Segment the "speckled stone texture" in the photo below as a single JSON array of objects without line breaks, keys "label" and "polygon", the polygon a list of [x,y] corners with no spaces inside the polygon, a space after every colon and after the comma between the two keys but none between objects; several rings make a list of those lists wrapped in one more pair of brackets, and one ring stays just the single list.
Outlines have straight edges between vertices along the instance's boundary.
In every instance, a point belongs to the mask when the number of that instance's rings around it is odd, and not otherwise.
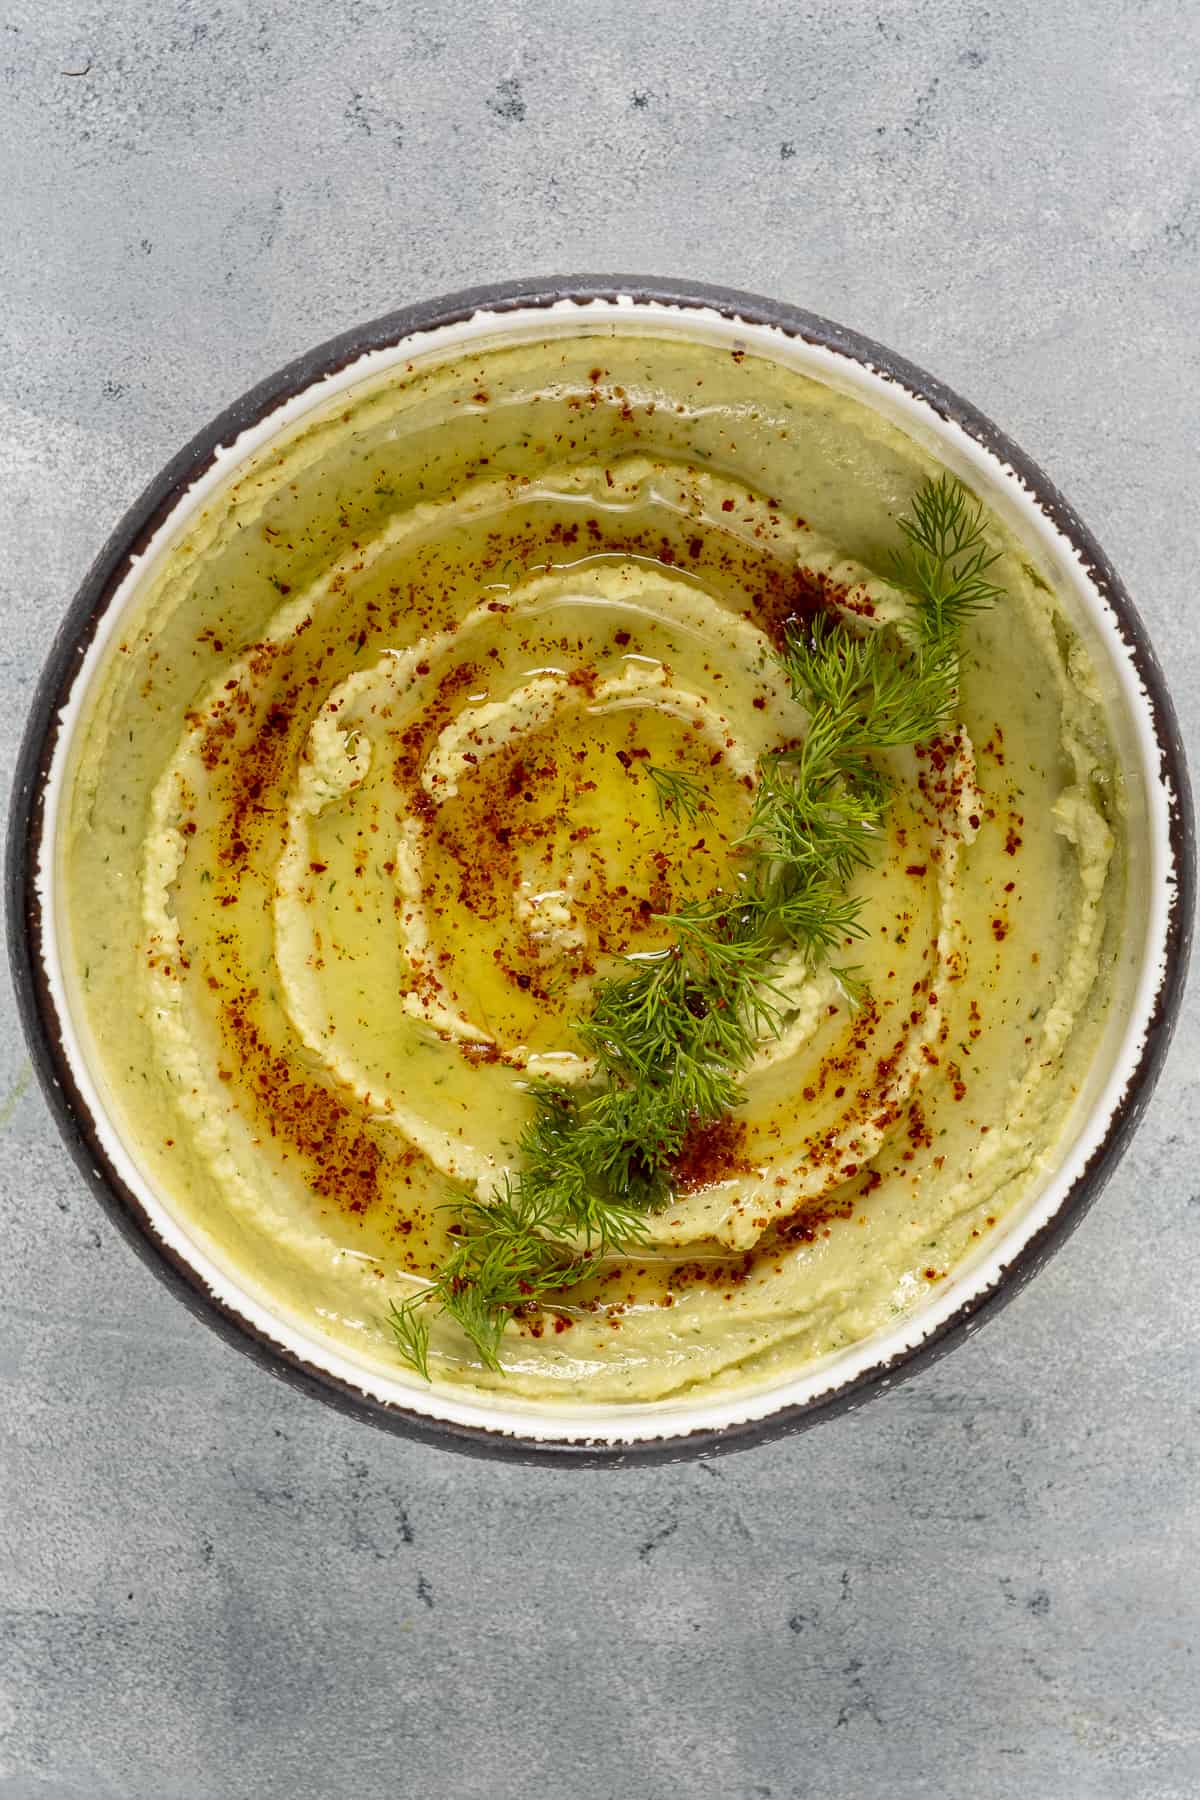
[{"label": "speckled stone texture", "polygon": [[[1138,1142],[1096,1210],[1047,1272],[967,1347],[899,1393],[800,1439],[717,1461],[616,1474],[494,1467],[395,1442],[283,1389],[195,1323],[116,1237],[59,1146],[6,1003],[0,1051],[0,1800],[337,1800],[346,1795],[810,1800],[1189,1800],[1200,1792],[1200,1528],[1197,1469],[1200,1022],[1193,1006]],[[1200,343],[1200,16],[1192,0],[883,0],[397,5],[388,0],[10,0],[0,24],[0,544],[0,758],[6,782],[35,676],[70,594],[113,522],[167,456],[230,397],[316,340],[406,300],[512,274],[612,268],[679,274],[776,293],[859,328],[928,367],[984,408],[1051,472],[1107,545],[1148,620],[1193,745],[1200,715],[1195,539]]]}]

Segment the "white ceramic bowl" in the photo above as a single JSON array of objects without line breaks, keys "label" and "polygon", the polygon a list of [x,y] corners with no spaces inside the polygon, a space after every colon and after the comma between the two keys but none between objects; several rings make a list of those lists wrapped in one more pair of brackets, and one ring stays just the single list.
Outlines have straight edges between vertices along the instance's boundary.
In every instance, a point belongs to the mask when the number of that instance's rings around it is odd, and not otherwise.
[{"label": "white ceramic bowl", "polygon": [[[195,438],[148,488],[103,549],[67,615],[36,695],[19,766],[9,836],[10,951],[25,1023],[43,1086],[76,1161],[115,1220],[180,1297],[228,1339],[294,1384],[375,1423],[446,1445],[513,1457],[600,1461],[665,1458],[740,1445],[813,1422],[882,1390],[950,1347],[1021,1286],[1077,1223],[1122,1152],[1144,1108],[1165,1051],[1182,987],[1193,908],[1193,830],[1179,735],[1161,673],[1132,604],[1096,541],[1043,475],[982,416],[918,369],[836,325],[782,304],[743,294],[639,277],[578,277],[475,290],[399,311],[321,346],[250,392]],[[61,968],[53,851],[71,739],[96,667],[162,552],[242,463],[337,390],[410,358],[473,343],[570,333],[634,313],[658,331],[766,355],[854,395],[899,425],[974,489],[1053,574],[1058,592],[1116,696],[1113,725],[1131,799],[1128,920],[1137,948],[1115,990],[1104,1039],[1052,1176],[1003,1220],[999,1230],[909,1317],[771,1387],[651,1405],[557,1408],[460,1398],[372,1371],[264,1308],[231,1268],[212,1261],[140,1170],[136,1145],[121,1142],[82,1048]]]}]

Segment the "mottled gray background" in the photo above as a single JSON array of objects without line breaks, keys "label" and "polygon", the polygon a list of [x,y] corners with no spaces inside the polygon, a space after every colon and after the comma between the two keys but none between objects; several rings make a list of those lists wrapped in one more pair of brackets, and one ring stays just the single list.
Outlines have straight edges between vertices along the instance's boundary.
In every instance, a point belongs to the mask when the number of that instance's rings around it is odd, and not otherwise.
[{"label": "mottled gray background", "polygon": [[[284,1390],[193,1322],[117,1238],[69,1165],[35,1088],[5,995],[0,1072],[0,1800],[324,1800],[345,1795],[676,1797],[1180,1800],[1200,1794],[1197,1259],[1200,1028],[1193,1008],[1138,1143],[1092,1216],[1046,1274],[968,1347],[897,1395],[801,1439],[715,1462],[613,1475],[490,1467],[392,1441]],[[316,340],[405,300],[507,275],[603,267],[691,275],[789,297],[881,338],[979,402],[1052,472],[1104,540],[1150,623],[1193,744],[1200,712],[1195,503],[1200,359],[1200,16],[1193,0],[878,0],[394,5],[382,0],[10,0],[0,21],[0,604],[0,759],[6,780],[38,666],[68,598],[111,525],[169,453],[239,391]]]}]

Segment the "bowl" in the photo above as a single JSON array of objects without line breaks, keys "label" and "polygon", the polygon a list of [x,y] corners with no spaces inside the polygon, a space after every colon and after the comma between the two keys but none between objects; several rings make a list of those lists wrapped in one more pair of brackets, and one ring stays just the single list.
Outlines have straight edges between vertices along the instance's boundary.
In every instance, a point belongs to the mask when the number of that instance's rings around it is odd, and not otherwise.
[{"label": "bowl", "polygon": [[[851,1409],[943,1356],[1019,1290],[1068,1236],[1102,1188],[1143,1114],[1167,1047],[1185,978],[1194,895],[1193,825],[1181,740],[1160,669],[1132,602],[1096,540],[1039,469],[974,408],[895,354],[830,321],[755,295],[654,278],[578,276],[483,287],[401,309],[325,343],[254,388],[197,435],[150,484],[102,550],[65,617],[37,689],[18,765],[7,848],[10,954],[21,1011],[40,1081],[74,1160],[112,1219],[177,1296],[227,1341],[294,1386],[372,1424],[446,1447],[515,1459],[598,1464],[669,1460],[752,1444]],[[97,666],[164,552],[251,458],[332,397],[409,360],[476,344],[511,343],[627,327],[629,322],[726,351],[759,353],[863,401],[906,433],[973,489],[1046,569],[1102,674],[1130,805],[1126,953],[1111,997],[1103,1038],[1049,1171],[981,1246],[896,1323],[768,1386],[636,1405],[551,1408],[464,1396],[368,1370],[343,1349],[274,1310],[176,1214],[145,1168],[137,1143],[123,1141],[100,1071],[92,1064],[65,974],[55,847],[71,746]]]}]

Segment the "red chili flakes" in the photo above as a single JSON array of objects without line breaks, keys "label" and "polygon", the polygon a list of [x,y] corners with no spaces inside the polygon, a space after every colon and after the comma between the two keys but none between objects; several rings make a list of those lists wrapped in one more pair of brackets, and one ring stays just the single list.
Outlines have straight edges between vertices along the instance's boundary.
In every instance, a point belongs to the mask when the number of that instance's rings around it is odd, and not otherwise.
[{"label": "red chili flakes", "polygon": [[[856,1199],[853,1193],[844,1192],[825,1196],[821,1201],[807,1205],[777,1224],[773,1237],[775,1244],[813,1243],[820,1236],[829,1236],[829,1226],[832,1222],[852,1218]],[[864,1194],[870,1192],[873,1184],[869,1173],[861,1189]],[[856,1170],[856,1165],[848,1164],[842,1172],[849,1178]],[[769,1241],[763,1248],[768,1257],[772,1252]]]},{"label": "red chili flakes", "polygon": [[756,574],[755,585],[748,589],[752,600],[748,616],[780,648],[789,635],[832,607],[846,602],[848,590],[830,581],[825,574],[762,558]]},{"label": "red chili flakes", "polygon": [[255,1097],[260,1117],[272,1137],[286,1140],[308,1163],[314,1192],[356,1214],[364,1213],[377,1196],[382,1153],[345,1104],[333,1092],[302,1076],[295,1065],[266,1042],[250,1014],[250,992],[239,1000],[228,1002],[222,1008],[222,1026],[237,1053],[245,1088]]},{"label": "red chili flakes", "polygon": [[906,1128],[906,1135],[913,1150],[930,1148],[934,1139],[919,1100],[914,1102],[910,1108]]},{"label": "red chili flakes", "polygon": [[706,1126],[693,1125],[688,1131],[673,1166],[676,1186],[682,1191],[693,1191],[735,1174],[748,1172],[750,1166],[739,1153],[745,1136],[745,1126],[740,1122],[726,1117]]}]

